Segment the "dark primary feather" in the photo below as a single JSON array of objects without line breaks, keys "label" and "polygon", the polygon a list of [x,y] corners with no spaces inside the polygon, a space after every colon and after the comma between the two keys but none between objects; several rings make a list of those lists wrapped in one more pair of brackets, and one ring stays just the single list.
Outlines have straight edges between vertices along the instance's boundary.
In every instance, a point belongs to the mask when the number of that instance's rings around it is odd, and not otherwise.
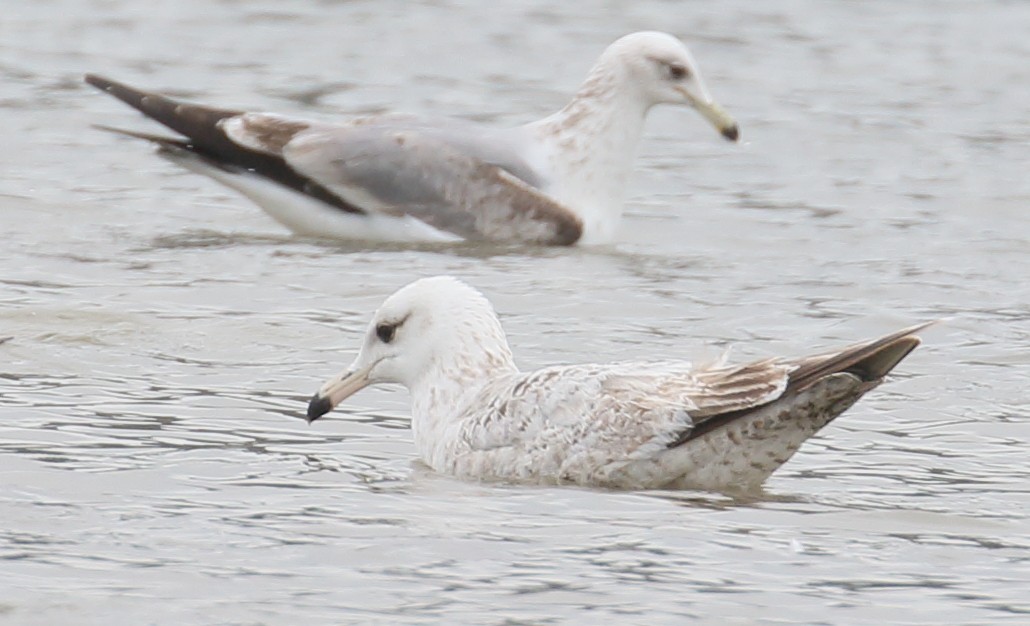
[{"label": "dark primary feather", "polygon": [[[259,151],[242,146],[228,137],[221,128],[221,121],[241,115],[242,111],[223,109],[185,103],[154,93],[145,91],[93,74],[86,74],[85,82],[113,96],[154,120],[185,136],[188,140],[183,140],[108,128],[124,134],[153,141],[163,146],[187,150],[218,166],[230,169],[248,170],[349,213],[364,214],[364,210],[345,201],[318,183],[300,174],[287,164],[281,155],[268,151]],[[281,147],[285,141],[282,133],[291,131],[281,126],[264,133],[270,143],[277,143]],[[291,136],[308,127],[302,123],[294,123]],[[274,131],[277,136],[267,136]]]},{"label": "dark primary feather", "polygon": [[[472,240],[516,241],[552,245],[571,245],[580,239],[583,229],[581,218],[527,181],[537,179],[531,167],[490,140],[490,135],[455,133],[453,137],[415,121],[368,120],[340,125],[325,125],[287,119],[280,116],[215,108],[185,103],[89,73],[86,81],[186,137],[182,139],[103,127],[110,130],[157,143],[171,153],[198,157],[210,164],[231,171],[249,171],[349,213],[366,214],[371,210],[396,216],[410,216],[436,228]],[[372,206],[361,206],[371,198]]]},{"label": "dark primary feather", "polygon": [[821,378],[837,372],[847,372],[855,375],[864,382],[874,382],[880,380],[888,373],[906,356],[920,344],[920,339],[913,334],[937,322],[927,322],[898,331],[873,341],[855,345],[838,352],[801,359],[797,368],[791,372],[787,390],[803,390]]},{"label": "dark primary feather", "polygon": [[[901,330],[870,342],[855,345],[833,353],[804,358],[793,361],[771,360],[761,361],[721,374],[722,381],[716,380],[709,383],[713,387],[740,387],[760,389],[763,378],[771,385],[775,373],[769,365],[790,366],[786,386],[782,394],[763,402],[756,402],[721,412],[707,410],[691,411],[691,416],[697,418],[692,427],[669,444],[670,448],[684,444],[750,414],[757,408],[790,394],[797,394],[826,377],[839,373],[850,373],[871,388],[875,386],[902,360],[920,344],[920,339],[913,334],[937,322],[928,322]],[[741,399],[756,399],[756,394],[745,395]]]}]

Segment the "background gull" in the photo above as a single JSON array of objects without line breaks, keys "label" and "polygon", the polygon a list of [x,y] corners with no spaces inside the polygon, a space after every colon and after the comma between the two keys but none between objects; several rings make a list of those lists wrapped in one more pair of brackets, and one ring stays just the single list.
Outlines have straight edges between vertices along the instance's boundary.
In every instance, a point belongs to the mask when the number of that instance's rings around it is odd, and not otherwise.
[{"label": "background gull", "polygon": [[374,315],[361,350],[351,367],[325,384],[309,403],[308,420],[315,420],[361,388],[375,383],[401,383],[412,394],[412,427],[419,456],[434,470],[467,479],[570,484],[632,489],[685,488],[726,491],[745,490],[759,485],[795,453],[801,444],[876,386],[920,341],[913,334],[929,325],[923,324],[835,352],[796,359],[772,358],[735,366],[721,362],[699,367],[680,361],[555,366],[524,374],[517,369],[497,316],[485,297],[467,284],[447,276],[417,280],[390,296]]},{"label": "background gull", "polygon": [[603,243],[614,239],[621,217],[626,185],[645,118],[652,106],[663,103],[693,106],[729,140],[738,139],[737,125],[711,97],[689,50],[674,36],[657,32],[639,32],[622,37],[605,50],[570,103],[544,119],[515,128],[497,129],[461,120],[392,115],[362,117],[335,124],[186,104],[91,74],[85,80],[186,137],[176,138],[126,131],[117,131],[159,143],[166,155],[191,170],[205,174],[247,196],[277,220],[298,234],[322,237],[400,241],[490,240],[544,244]]}]

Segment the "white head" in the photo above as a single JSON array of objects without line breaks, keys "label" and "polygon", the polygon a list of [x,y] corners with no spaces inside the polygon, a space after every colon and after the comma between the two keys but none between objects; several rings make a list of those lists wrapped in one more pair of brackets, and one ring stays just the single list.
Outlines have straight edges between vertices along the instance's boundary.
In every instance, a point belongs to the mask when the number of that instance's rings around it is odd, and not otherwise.
[{"label": "white head", "polygon": [[681,41],[670,34],[653,31],[644,31],[623,36],[610,45],[601,56],[580,92],[585,93],[607,78],[604,74],[617,73],[616,80],[631,81],[637,86],[634,91],[644,98],[644,110],[656,104],[685,104],[696,109],[728,139],[736,141],[738,134],[737,124],[713,99],[709,93],[691,53]]},{"label": "white head", "polygon": [[479,291],[449,275],[415,280],[388,297],[374,314],[357,358],[347,370],[327,382],[311,399],[308,410],[308,420],[313,421],[362,388],[376,383],[399,383],[412,390],[423,380],[445,376],[458,377],[487,376],[494,371],[514,369],[512,357],[503,330],[491,304]]}]

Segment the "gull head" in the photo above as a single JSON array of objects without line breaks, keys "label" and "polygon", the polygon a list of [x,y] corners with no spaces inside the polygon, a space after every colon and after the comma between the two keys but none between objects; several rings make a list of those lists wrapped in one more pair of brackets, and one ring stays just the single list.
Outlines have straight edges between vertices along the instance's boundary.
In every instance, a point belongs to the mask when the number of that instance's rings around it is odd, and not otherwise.
[{"label": "gull head", "polygon": [[670,34],[653,31],[646,31],[629,34],[617,40],[606,49],[598,63],[598,67],[619,68],[624,72],[625,79],[633,82],[648,106],[659,104],[673,104],[686,105],[695,109],[706,119],[728,140],[736,141],[739,135],[738,125],[710,95],[696,63],[687,47],[678,39]]},{"label": "gull head", "polygon": [[398,383],[412,390],[427,382],[450,380],[458,384],[502,370],[514,369],[511,353],[499,321],[489,301],[479,291],[450,275],[415,280],[388,297],[374,314],[366,332],[359,353],[349,368],[326,382],[309,402],[307,420],[312,422],[331,410],[342,401],[367,386],[382,383]]}]

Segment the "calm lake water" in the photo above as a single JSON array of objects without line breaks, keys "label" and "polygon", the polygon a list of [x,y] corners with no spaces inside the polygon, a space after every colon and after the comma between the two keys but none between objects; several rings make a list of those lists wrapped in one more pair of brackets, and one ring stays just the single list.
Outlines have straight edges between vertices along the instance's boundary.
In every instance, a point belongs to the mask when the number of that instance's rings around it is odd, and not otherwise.
[{"label": "calm lake water", "polygon": [[[54,0],[12,3],[0,18],[0,225],[0,398],[0,624],[475,624],[1027,623],[1030,618],[1030,4],[1023,2],[604,2],[154,2]],[[733,342],[736,360],[832,347],[928,319],[948,317],[885,385],[803,447],[752,501],[701,493],[629,493],[469,484],[434,475],[415,462],[403,390],[370,389],[310,428],[301,418],[310,393],[351,359],[369,314],[388,293],[417,276],[453,272],[484,290],[496,303],[521,366],[641,357],[709,358]],[[153,155],[150,147],[92,129],[95,122],[155,130],[129,109],[80,83],[87,70],[209,103],[324,117],[394,108],[516,125],[561,107],[605,45],[627,31],[669,29],[689,42],[717,99],[740,121],[743,143],[730,145],[688,109],[657,109],[647,126],[620,244],[600,249],[459,248],[413,249],[329,245],[293,237],[248,202]]]}]

